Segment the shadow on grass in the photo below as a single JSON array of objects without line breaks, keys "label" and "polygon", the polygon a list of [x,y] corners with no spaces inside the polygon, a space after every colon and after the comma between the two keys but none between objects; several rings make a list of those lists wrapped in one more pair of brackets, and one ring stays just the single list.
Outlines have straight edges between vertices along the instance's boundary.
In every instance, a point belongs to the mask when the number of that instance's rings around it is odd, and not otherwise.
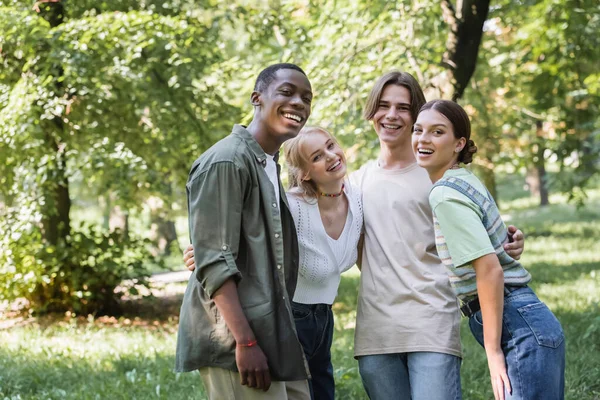
[{"label": "shadow on grass", "polygon": [[123,312],[122,316],[128,318],[139,318],[145,320],[149,320],[168,321],[174,318],[178,318],[183,298],[183,294],[174,294],[170,295],[150,296],[138,299],[130,300],[125,300],[121,302],[121,306]]}]

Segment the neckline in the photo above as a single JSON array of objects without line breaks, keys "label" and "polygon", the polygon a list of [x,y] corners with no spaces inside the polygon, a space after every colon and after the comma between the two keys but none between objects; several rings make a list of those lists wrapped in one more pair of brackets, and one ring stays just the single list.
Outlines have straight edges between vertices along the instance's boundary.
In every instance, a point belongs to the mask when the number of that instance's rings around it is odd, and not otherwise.
[{"label": "neckline", "polygon": [[345,219],[344,226],[338,238],[336,239],[332,237],[328,234],[326,229],[324,225],[320,209],[317,201],[315,204],[319,217],[320,225],[321,229],[328,239],[333,241],[336,242],[340,240],[344,234],[347,226],[348,226],[348,220],[350,216],[351,210],[350,200],[348,195],[344,190],[343,194],[345,197],[348,203],[348,207],[346,217]]},{"label": "neckline", "polygon": [[380,166],[380,161],[381,160],[378,159],[374,160],[374,166],[377,171],[386,174],[403,174],[411,171],[417,168],[421,168],[416,161],[413,163],[403,168],[395,169],[386,169]]}]

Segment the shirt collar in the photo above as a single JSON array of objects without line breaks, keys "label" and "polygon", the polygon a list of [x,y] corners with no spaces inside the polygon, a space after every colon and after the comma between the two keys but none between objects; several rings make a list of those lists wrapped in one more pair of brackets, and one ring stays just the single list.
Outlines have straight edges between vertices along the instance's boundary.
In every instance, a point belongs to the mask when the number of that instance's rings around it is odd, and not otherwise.
[{"label": "shirt collar", "polygon": [[[265,167],[267,159],[267,155],[262,148],[254,138],[247,130],[245,126],[237,124],[235,124],[232,131],[233,134],[240,137],[244,139],[253,153],[257,162],[261,163]],[[278,163],[279,153],[280,152],[276,152],[273,156],[276,164]]]}]

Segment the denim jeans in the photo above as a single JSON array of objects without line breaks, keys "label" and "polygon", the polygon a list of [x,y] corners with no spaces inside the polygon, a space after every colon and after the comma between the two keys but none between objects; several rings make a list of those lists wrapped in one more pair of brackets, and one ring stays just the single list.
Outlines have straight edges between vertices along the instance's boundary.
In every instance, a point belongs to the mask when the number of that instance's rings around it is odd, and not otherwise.
[{"label": "denim jeans", "polygon": [[292,310],[295,321],[298,337],[303,349],[308,363],[311,376],[309,382],[312,400],[334,400],[335,390],[333,372],[333,367],[331,361],[331,348],[333,336],[334,317],[331,309],[331,305],[325,304],[304,304],[292,302]]},{"label": "denim jeans", "polygon": [[[512,400],[531,399],[560,400],[564,399],[565,344],[562,327],[557,319],[545,304],[541,302],[529,287],[511,287],[504,300],[503,325],[501,340],[501,346],[505,356],[508,374],[512,391],[512,396],[505,392],[505,398]],[[483,329],[481,311],[477,311],[469,320],[470,329],[477,341],[483,346]]]},{"label": "denim jeans", "polygon": [[432,352],[411,352],[405,353],[360,356],[358,359],[360,375],[367,394],[371,400],[403,400],[461,400],[460,366],[462,361],[459,357],[448,354]]}]

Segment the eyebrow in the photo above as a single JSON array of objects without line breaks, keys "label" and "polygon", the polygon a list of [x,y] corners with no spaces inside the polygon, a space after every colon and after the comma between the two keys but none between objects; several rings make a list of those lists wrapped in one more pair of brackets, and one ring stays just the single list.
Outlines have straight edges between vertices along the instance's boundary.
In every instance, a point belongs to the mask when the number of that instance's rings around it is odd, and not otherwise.
[{"label": "eyebrow", "polygon": [[[386,100],[381,100],[380,99],[379,104],[385,103],[383,104],[388,104],[393,103],[393,102]],[[409,106],[409,108],[411,104],[407,103],[395,103],[398,105],[405,106]]]},{"label": "eyebrow", "polygon": [[[314,155],[319,152],[321,151],[321,149],[317,149],[317,150],[313,152],[310,156],[312,159],[313,155]],[[328,139],[325,143],[326,146],[330,141],[331,143],[332,139]]]},{"label": "eyebrow", "polygon": [[[277,89],[279,89],[282,87],[287,85],[293,87],[294,89],[298,89],[298,86],[289,81],[285,81],[283,82],[277,86]],[[305,91],[305,94],[310,94],[312,98],[313,94],[311,89]]]}]

